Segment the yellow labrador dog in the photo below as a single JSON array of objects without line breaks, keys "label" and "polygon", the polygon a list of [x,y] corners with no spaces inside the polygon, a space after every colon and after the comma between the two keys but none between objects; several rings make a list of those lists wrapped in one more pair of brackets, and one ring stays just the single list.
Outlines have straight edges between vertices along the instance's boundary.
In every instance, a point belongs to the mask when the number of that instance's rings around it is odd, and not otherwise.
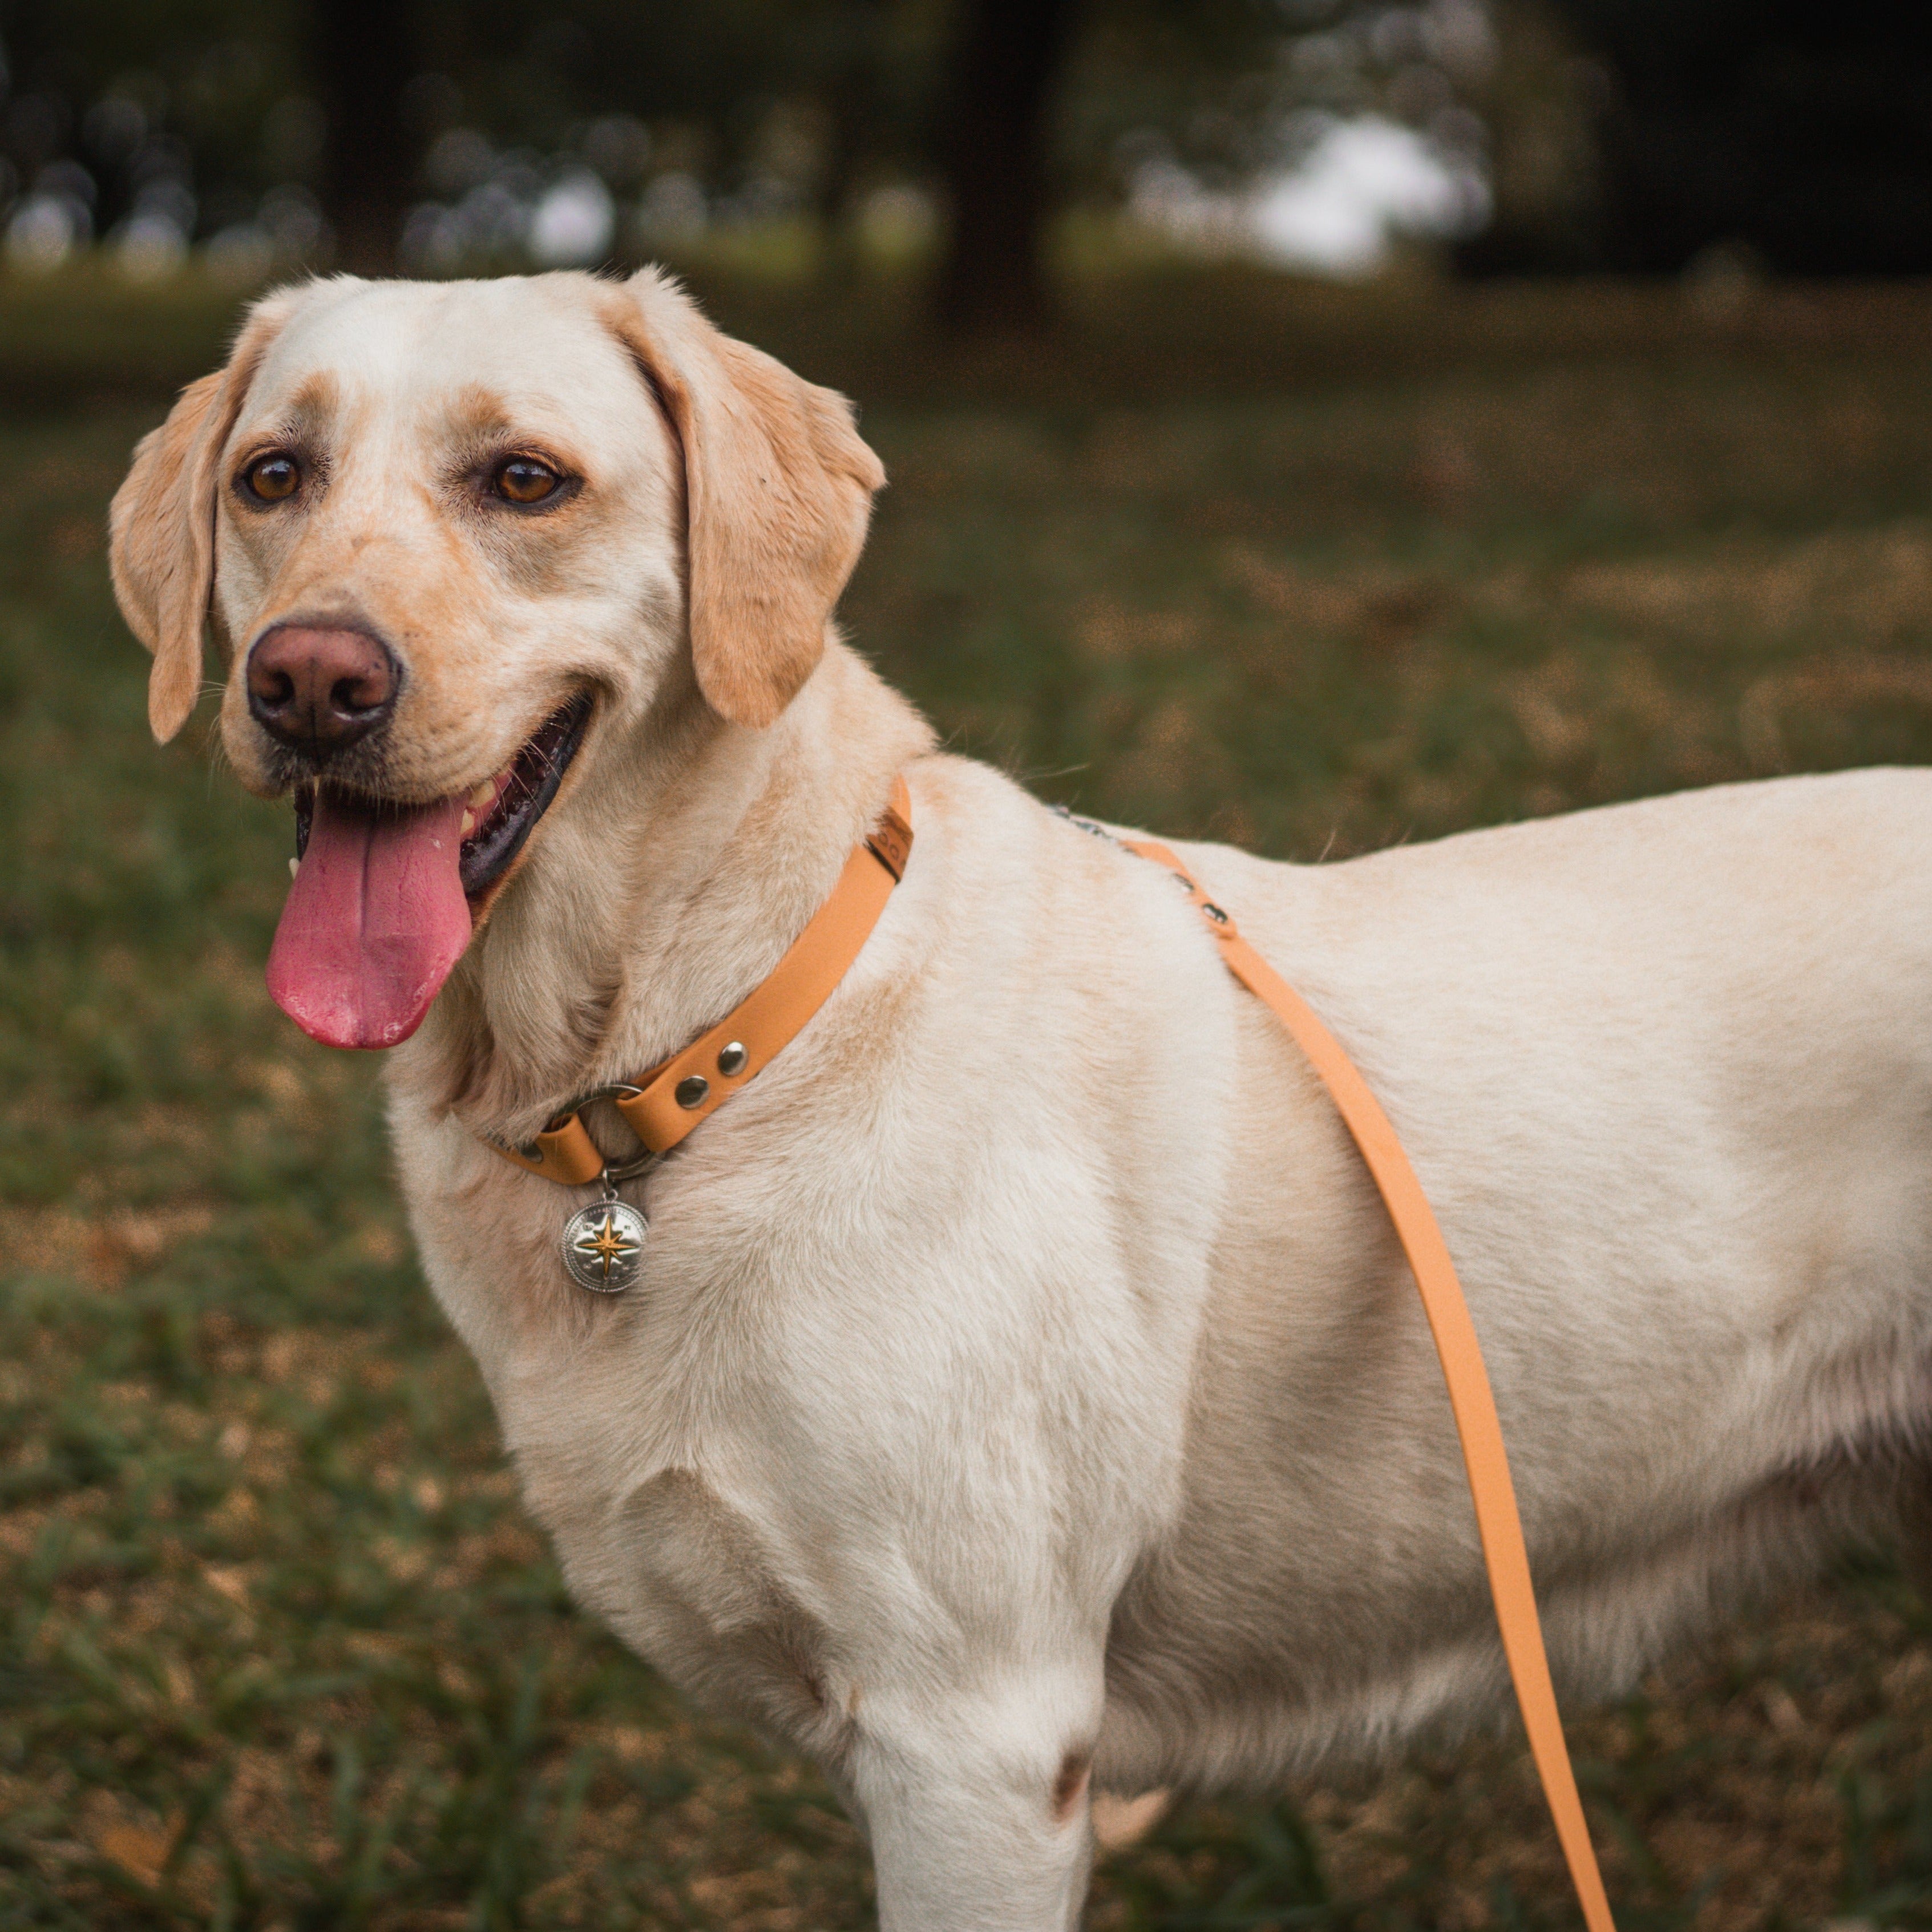
[{"label": "yellow labrador dog", "polygon": [[[883,475],[842,401],[713,329],[673,284],[650,272],[433,285],[320,280],[257,305],[226,369],[194,385],[140,450],[112,510],[114,577],[127,620],[153,652],[152,722],[166,739],[194,705],[208,619],[228,668],[220,732],[245,785],[297,798],[307,843],[269,968],[276,998],[320,1039],[384,1048],[400,1170],[429,1280],[486,1376],[524,1486],[584,1604],[694,1695],[750,1716],[818,1760],[866,1825],[892,1932],[1046,1932],[1077,1922],[1090,1859],[1091,1792],[1250,1780],[1494,1708],[1504,1682],[1454,1434],[1426,1327],[1378,1199],[1311,1073],[1161,871],[1052,814],[996,771],[952,756],[829,628]],[[1404,1136],[1460,1267],[1497,1387],[1559,1684],[1574,1695],[1618,1686],[1715,1606],[1906,1516],[1932,1398],[1932,776],[1894,770],[1736,786],[1306,868],[1199,845],[1188,861],[1352,1049]],[[917,839],[902,882],[838,990],[772,1064],[628,1192],[650,1221],[641,1281],[623,1296],[586,1294],[559,1264],[559,1229],[590,1198],[500,1159],[574,1097],[664,1060],[758,986],[826,896],[904,774]],[[608,1108],[588,1120],[614,1160],[632,1148]]]}]

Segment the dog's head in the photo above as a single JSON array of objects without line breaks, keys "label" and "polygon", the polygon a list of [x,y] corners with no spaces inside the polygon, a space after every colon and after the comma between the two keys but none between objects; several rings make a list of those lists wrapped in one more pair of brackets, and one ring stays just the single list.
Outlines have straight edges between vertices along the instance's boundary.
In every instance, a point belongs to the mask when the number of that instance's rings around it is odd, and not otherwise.
[{"label": "dog's head", "polygon": [[158,739],[177,733],[196,702],[209,619],[228,670],[220,728],[242,782],[264,796],[294,792],[302,857],[270,959],[271,990],[306,1030],[333,1045],[385,1047],[409,1036],[549,814],[569,810],[572,767],[641,718],[681,670],[728,725],[759,730],[776,720],[819,662],[830,612],[857,558],[881,470],[842,400],[713,328],[675,286],[650,271],[622,285],[575,274],[447,285],[320,280],[256,304],[225,368],[187,388],[164,425],[142,441],[112,509],[113,581],[127,622],[154,655],[148,712]]}]

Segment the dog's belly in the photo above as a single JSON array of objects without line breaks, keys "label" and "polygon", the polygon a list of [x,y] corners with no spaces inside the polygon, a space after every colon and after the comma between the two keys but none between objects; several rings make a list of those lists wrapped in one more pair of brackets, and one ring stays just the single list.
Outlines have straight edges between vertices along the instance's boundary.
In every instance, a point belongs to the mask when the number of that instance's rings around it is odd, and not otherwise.
[{"label": "dog's belly", "polygon": [[[1487,1597],[1475,1573],[1459,1574],[1428,1591],[1373,1568],[1346,1592],[1296,1592],[1297,1577],[1266,1603],[1227,1572],[1190,1570],[1180,1551],[1169,1570],[1140,1576],[1124,1598],[1109,1656],[1106,1720],[1094,1766],[1099,1786],[1130,1795],[1161,1786],[1258,1786],[1324,1763],[1377,1762],[1418,1734],[1453,1735],[1502,1713],[1510,1697]],[[1812,1576],[1850,1543],[1892,1536],[1909,1513],[1926,1479],[1923,1461],[1894,1451],[1774,1474],[1692,1531],[1660,1540],[1620,1564],[1540,1591],[1543,1623],[1561,1697],[1567,1707],[1625,1690],[1675,1642],[1699,1635],[1724,1609]]]},{"label": "dog's belly", "polygon": [[[1326,1332],[1302,1318],[1289,1342],[1221,1281],[1203,1337],[1178,1518],[1146,1553],[1117,1604],[1108,1645],[1107,1714],[1095,1774],[1117,1789],[1262,1781],[1327,1759],[1379,1756],[1423,1730],[1460,1728],[1502,1709],[1509,1694],[1452,1419],[1412,1282],[1378,1226],[1360,1230],[1360,1266],[1329,1274]],[[1553,1323],[1513,1336],[1492,1281],[1464,1265],[1498,1391],[1559,1693],[1571,1704],[1627,1688],[1646,1666],[1733,1605],[1802,1580],[1853,1540],[1886,1538],[1925,1485],[1925,1444],[1932,1429],[1932,1320],[1922,1272],[1880,1270],[1864,1256],[1845,1292],[1883,1315],[1846,1324],[1824,1304],[1780,1334],[1741,1336],[1729,1353],[1658,1342],[1637,1380],[1628,1354],[1592,1361],[1590,1334]]]},{"label": "dog's belly", "polygon": [[[1894,772],[1718,792],[1468,839],[1310,874],[1220,854],[1196,860],[1213,889],[1337,1026],[1402,1131],[1459,1262],[1496,1385],[1561,1688],[1574,1697],[1618,1685],[1728,1598],[1802,1574],[1850,1535],[1884,1528],[1932,1407],[1932,778]],[[1493,1706],[1505,1685],[1450,1414],[1420,1307],[1380,1208],[1336,1126],[1311,1140],[1306,1074],[1258,1010],[1244,1019],[1237,1165],[1194,1382],[1181,1514],[1124,1593],[1113,1625],[1101,1774],[1120,1784],[1268,1774],[1334,1748],[1370,1747]]]}]

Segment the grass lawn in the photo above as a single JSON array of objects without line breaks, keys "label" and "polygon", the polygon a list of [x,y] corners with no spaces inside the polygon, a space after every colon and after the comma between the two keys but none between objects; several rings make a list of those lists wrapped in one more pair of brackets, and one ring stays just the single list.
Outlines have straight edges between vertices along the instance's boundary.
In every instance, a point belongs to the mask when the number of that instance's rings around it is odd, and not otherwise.
[{"label": "grass lawn", "polygon": [[[130,315],[80,285],[0,293],[0,1927],[855,1928],[871,1922],[863,1848],[809,1770],[691,1712],[571,1606],[516,1497],[480,1382],[417,1278],[388,1171],[371,1063],[313,1046],[270,1006],[260,977],[292,843],[287,813],[246,801],[205,758],[200,724],[163,752],[146,734],[142,658],[112,613],[102,514],[132,441],[219,343],[224,305],[186,294]],[[885,319],[740,294],[749,332],[857,394],[893,480],[844,614],[852,634],[962,748],[1004,764],[1055,800],[1304,860],[1691,784],[1932,754],[1932,293],[1778,296],[1732,316],[1698,316],[1670,290],[1330,294],[1215,280],[1091,294],[1060,346],[952,364]],[[1802,1602],[1770,1607],[1570,1730],[1623,1925],[1932,1924],[1932,1615],[1878,1554]],[[1100,1874],[1094,1927],[1518,1928],[1573,1923],[1558,1856],[1520,1744],[1486,1737],[1420,1754],[1390,1773],[1304,1782],[1271,1808],[1196,1805]]]}]

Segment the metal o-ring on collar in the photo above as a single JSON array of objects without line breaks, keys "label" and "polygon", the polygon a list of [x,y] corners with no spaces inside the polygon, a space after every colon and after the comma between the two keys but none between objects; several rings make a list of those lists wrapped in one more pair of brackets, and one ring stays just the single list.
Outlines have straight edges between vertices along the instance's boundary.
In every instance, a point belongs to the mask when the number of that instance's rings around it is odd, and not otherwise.
[{"label": "metal o-ring on collar", "polygon": [[[602,1100],[616,1101],[638,1097],[644,1090],[632,1083],[616,1082],[596,1088],[575,1098],[546,1126],[545,1132],[556,1132],[590,1106]],[[662,1156],[649,1148],[622,1164],[607,1161],[601,1179],[611,1185],[635,1178],[655,1165]]]}]

